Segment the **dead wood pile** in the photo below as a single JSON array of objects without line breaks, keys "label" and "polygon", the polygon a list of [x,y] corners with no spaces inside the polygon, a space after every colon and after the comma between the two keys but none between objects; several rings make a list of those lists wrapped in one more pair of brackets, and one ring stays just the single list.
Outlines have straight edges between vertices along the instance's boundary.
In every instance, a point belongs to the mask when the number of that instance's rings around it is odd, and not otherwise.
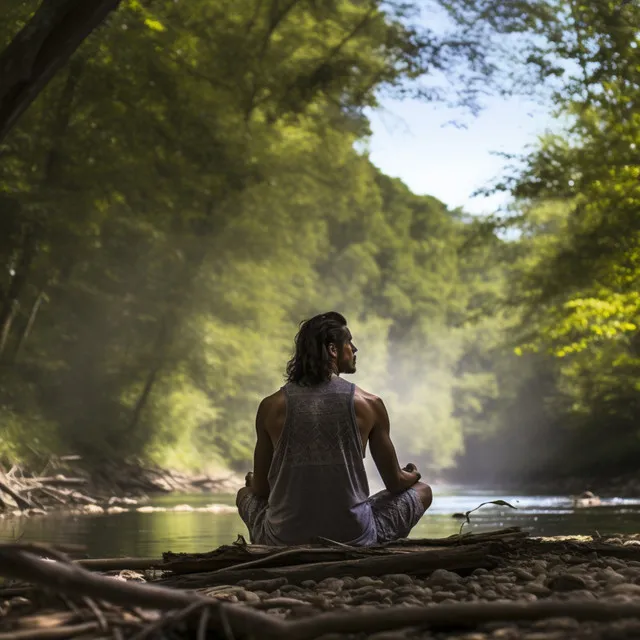
[{"label": "dead wood pile", "polygon": [[130,464],[106,461],[89,472],[83,465],[80,456],[71,455],[49,458],[41,471],[26,470],[15,464],[10,466],[0,463],[0,514],[13,514],[41,515],[51,510],[76,510],[87,513],[101,513],[104,509],[115,508],[135,504],[146,499],[150,495],[169,492],[194,493],[205,491],[231,491],[235,489],[233,477],[221,478],[212,478],[206,475],[192,476],[180,472],[150,467],[135,463]]},{"label": "dead wood pile", "polygon": [[[531,540],[516,529],[481,535],[468,535],[435,540],[409,540],[374,549],[356,549],[324,541],[324,545],[277,549],[236,543],[196,557],[166,553],[163,559],[140,561],[161,570],[164,577],[148,583],[140,575],[123,569],[134,559],[109,559],[110,576],[89,571],[107,560],[75,561],[56,549],[36,545],[16,544],[0,545],[0,575],[11,580],[0,584],[0,640],[41,640],[64,638],[141,640],[154,637],[211,638],[309,640],[330,633],[371,632],[411,627],[452,628],[471,628],[483,622],[530,620],[566,615],[581,620],[612,620],[624,617],[640,618],[640,605],[592,601],[561,601],[439,604],[427,607],[416,606],[366,610],[353,609],[300,616],[292,615],[304,603],[285,597],[267,601],[230,603],[219,597],[225,588],[210,585],[233,585],[234,581],[275,576],[282,582],[342,576],[380,575],[379,571],[427,575],[438,567],[465,573],[477,567],[495,566],[514,553],[534,554],[551,549],[591,554],[595,548],[600,553],[620,556],[621,546],[599,542],[574,544]],[[640,550],[631,547],[625,553],[639,558]],[[277,606],[278,616],[263,610]]]}]

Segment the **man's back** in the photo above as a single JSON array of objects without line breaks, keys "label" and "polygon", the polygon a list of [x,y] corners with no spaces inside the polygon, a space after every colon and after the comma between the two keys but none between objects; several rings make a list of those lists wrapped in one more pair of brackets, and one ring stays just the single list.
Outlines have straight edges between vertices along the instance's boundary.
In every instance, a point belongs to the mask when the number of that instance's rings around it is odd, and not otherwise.
[{"label": "man's back", "polygon": [[[363,447],[354,409],[354,385],[334,375],[328,382],[312,386],[302,386],[289,383],[283,388],[285,411],[278,434],[278,422],[265,419],[265,428],[272,438],[274,449],[268,476],[270,490],[269,505],[264,523],[266,537],[274,544],[291,544],[311,541],[320,536],[354,544],[368,544],[375,539],[375,529],[367,500],[369,491],[363,460]],[[271,418],[278,416],[280,412],[274,411]]]}]

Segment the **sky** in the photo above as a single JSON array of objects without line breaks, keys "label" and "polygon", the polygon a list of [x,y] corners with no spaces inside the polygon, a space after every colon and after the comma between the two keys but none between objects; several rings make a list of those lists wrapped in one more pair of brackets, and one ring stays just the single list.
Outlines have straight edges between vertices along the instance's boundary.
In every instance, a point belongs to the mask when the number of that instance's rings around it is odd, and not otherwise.
[{"label": "sky", "polygon": [[395,101],[391,100],[382,101],[381,108],[368,114],[373,134],[368,145],[371,161],[386,174],[403,180],[414,193],[435,196],[451,208],[460,207],[473,214],[493,213],[500,206],[509,203],[507,194],[498,194],[488,197],[471,197],[474,191],[489,184],[502,174],[507,162],[504,158],[494,156],[491,152],[521,153],[554,124],[546,108],[522,99],[497,97],[486,101],[484,110],[477,116],[466,114],[461,118],[468,128],[460,128],[447,123],[462,113],[440,104],[427,103],[416,100]]},{"label": "sky", "polygon": [[[382,98],[380,109],[368,112],[373,134],[368,145],[370,160],[387,175],[401,178],[414,193],[435,196],[451,208],[462,207],[470,214],[494,213],[499,206],[509,203],[507,194],[497,194],[487,198],[471,196],[476,189],[487,186],[496,178],[502,176],[507,161],[491,152],[521,153],[547,130],[554,128],[549,108],[525,99],[493,97],[483,100],[484,110],[477,116],[439,104],[413,100],[396,101]],[[434,0],[414,0],[419,9],[415,19],[417,24],[441,34],[447,33],[452,25],[445,13]],[[466,129],[447,124],[453,119],[467,125]]]}]

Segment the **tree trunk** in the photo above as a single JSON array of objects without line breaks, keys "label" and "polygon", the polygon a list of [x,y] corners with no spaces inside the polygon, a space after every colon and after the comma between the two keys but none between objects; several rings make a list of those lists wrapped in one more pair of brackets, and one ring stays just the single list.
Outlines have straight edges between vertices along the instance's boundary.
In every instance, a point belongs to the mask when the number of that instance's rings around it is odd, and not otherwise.
[{"label": "tree trunk", "polygon": [[0,309],[0,357],[6,346],[13,321],[19,309],[19,298],[27,282],[28,273],[35,254],[36,246],[36,239],[34,229],[28,229],[24,235],[19,261],[15,268],[15,272],[11,280],[7,293]]},{"label": "tree trunk", "polygon": [[152,389],[164,362],[164,351],[166,346],[167,330],[167,323],[166,319],[162,319],[160,329],[154,345],[153,351],[155,360],[147,375],[144,387],[135,405],[129,428],[130,432],[134,431],[137,427],[143,410],[146,405]]},{"label": "tree trunk", "polygon": [[[71,115],[75,93],[85,61],[76,59],[70,66],[68,76],[56,108],[56,112],[52,127],[51,145],[45,161],[43,183],[46,187],[55,183],[55,172],[59,168],[60,160],[59,144],[67,130]],[[28,273],[36,251],[37,241],[37,234],[35,228],[30,228],[26,232],[21,253],[21,257],[15,274],[12,280],[4,303],[0,312],[0,357],[5,350],[14,320],[20,308],[19,298],[27,283]],[[14,361],[18,352],[31,330],[44,296],[44,288],[39,293],[32,307],[26,326],[17,342],[12,358]]]},{"label": "tree trunk", "polygon": [[101,24],[108,14],[117,8],[121,0],[44,0],[31,19],[0,55],[0,143],[18,120],[18,119],[58,70],[63,66],[88,35]]},{"label": "tree trunk", "polygon": [[[13,352],[12,362],[15,362],[22,347],[30,333],[38,313],[40,307],[46,296],[45,295],[44,291],[40,291],[33,305],[27,322],[21,334],[18,339]],[[0,354],[2,350],[0,347]]]}]

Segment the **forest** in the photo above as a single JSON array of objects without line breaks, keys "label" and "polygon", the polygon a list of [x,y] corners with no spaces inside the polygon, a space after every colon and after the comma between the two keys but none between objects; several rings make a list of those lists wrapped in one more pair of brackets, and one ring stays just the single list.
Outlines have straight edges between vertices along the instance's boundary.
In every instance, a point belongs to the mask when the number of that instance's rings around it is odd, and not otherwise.
[{"label": "forest", "polygon": [[[0,458],[35,463],[51,454],[79,454],[92,466],[107,460],[140,460],[183,470],[248,470],[253,452],[255,411],[261,398],[281,385],[299,321],[332,308],[346,314],[359,350],[357,382],[386,401],[399,454],[428,473],[474,482],[603,477],[637,469],[640,442],[640,4],[622,0],[517,0],[506,5],[479,0],[433,0],[433,9],[447,15],[449,31],[432,30],[417,18],[421,3],[373,0],[124,0],[114,5],[6,132],[0,144]],[[512,194],[510,209],[480,218],[409,190],[401,181],[382,174],[368,158],[369,120],[382,96],[416,97],[477,112],[485,95],[546,94],[563,129],[543,137],[527,156],[510,159],[507,172],[486,189]],[[45,10],[65,2],[11,2],[0,20],[0,70],[10,69],[11,41]]]}]

